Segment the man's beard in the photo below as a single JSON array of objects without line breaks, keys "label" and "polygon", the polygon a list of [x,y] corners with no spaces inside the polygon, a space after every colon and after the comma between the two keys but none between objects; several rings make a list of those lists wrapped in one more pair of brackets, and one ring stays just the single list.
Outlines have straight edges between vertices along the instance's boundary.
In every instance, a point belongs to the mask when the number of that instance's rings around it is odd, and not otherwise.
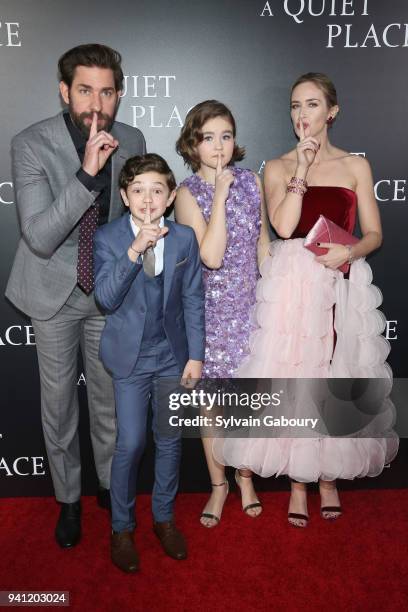
[{"label": "man's beard", "polygon": [[[74,124],[87,139],[89,138],[91,124],[84,123],[84,119],[90,119],[92,122],[94,112],[88,112],[76,113],[72,106],[69,102],[69,112],[72,120]],[[97,112],[97,116],[98,120],[104,120],[105,124],[102,128],[98,128],[98,132],[102,129],[107,132],[110,132],[114,121],[115,115],[111,116],[105,113]]]}]

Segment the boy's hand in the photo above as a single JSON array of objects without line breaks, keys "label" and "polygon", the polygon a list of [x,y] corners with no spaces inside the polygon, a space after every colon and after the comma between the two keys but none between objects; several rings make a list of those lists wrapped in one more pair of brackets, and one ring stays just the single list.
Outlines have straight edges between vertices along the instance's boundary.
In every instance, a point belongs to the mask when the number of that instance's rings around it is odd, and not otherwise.
[{"label": "boy's hand", "polygon": [[137,236],[133,242],[128,252],[129,256],[132,261],[137,261],[138,255],[145,252],[147,248],[155,246],[158,240],[164,237],[168,232],[168,228],[164,227],[162,228],[155,224],[151,224],[151,217],[150,204],[147,204],[143,223]]},{"label": "boy's hand", "polygon": [[202,369],[202,361],[200,361],[189,359],[184,369],[181,379],[181,385],[186,388],[193,388],[197,382],[201,377]]}]

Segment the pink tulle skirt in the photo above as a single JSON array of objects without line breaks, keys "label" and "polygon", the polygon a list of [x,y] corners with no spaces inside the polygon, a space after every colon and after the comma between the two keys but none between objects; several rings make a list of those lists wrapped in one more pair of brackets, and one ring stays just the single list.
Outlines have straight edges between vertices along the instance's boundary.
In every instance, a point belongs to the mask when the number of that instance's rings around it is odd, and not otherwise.
[{"label": "pink tulle skirt", "polygon": [[[377,309],[383,300],[380,290],[372,284],[372,272],[370,266],[361,258],[351,265],[349,279],[345,279],[341,272],[328,269],[316,261],[314,255],[303,247],[303,239],[271,242],[269,255],[261,265],[261,276],[257,288],[257,302],[252,316],[255,329],[250,338],[250,353],[242,362],[236,373],[236,378],[373,378],[388,379],[392,386],[392,372],[386,361],[390,348],[389,342],[382,336],[386,321],[384,315]],[[370,431],[360,431],[357,437],[334,437],[318,435],[309,432],[306,437],[290,438],[290,432],[283,432],[277,437],[266,438],[254,437],[241,438],[227,437],[214,439],[213,455],[221,464],[250,469],[263,477],[285,474],[298,481],[306,482],[378,475],[395,456],[398,449],[398,438],[392,429],[395,418],[395,407],[387,398],[378,416],[370,426],[377,437],[368,438]],[[317,410],[313,416],[313,403],[307,406],[307,417],[320,416]],[[298,408],[302,411],[302,398],[297,398]],[[384,437],[379,437],[378,431],[384,432]]]}]

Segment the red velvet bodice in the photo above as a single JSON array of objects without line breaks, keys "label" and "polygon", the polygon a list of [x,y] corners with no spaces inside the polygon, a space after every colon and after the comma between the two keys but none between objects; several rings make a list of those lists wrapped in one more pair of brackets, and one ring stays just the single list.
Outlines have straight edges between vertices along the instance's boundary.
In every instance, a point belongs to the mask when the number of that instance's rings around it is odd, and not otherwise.
[{"label": "red velvet bodice", "polygon": [[357,197],[355,192],[347,188],[332,186],[309,186],[309,187],[303,198],[301,217],[298,225],[290,238],[304,238],[316,222],[321,214],[323,215],[347,231],[353,233],[355,222],[357,206]]}]

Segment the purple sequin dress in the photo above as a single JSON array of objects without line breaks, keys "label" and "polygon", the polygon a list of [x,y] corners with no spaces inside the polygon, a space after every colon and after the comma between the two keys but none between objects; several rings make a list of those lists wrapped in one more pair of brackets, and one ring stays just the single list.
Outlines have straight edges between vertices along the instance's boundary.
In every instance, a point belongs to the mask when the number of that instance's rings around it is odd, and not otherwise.
[{"label": "purple sequin dress", "polygon": [[[248,342],[251,329],[250,314],[256,299],[256,284],[259,276],[257,262],[257,242],[261,226],[260,195],[254,173],[248,170],[239,168],[231,168],[235,178],[231,186],[226,204],[227,244],[222,265],[218,270],[208,269],[203,263],[203,274],[205,290],[206,334],[206,346],[203,376],[210,378],[224,378],[233,377],[234,373],[241,361],[249,352]],[[215,186],[205,181],[195,173],[180,184],[186,186],[195,198],[207,223],[210,218]]]}]

